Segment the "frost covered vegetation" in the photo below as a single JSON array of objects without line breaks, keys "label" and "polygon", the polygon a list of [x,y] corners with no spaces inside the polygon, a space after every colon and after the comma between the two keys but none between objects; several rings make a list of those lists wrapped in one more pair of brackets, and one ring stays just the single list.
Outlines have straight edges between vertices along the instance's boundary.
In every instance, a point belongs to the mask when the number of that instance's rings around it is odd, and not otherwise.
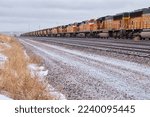
[{"label": "frost covered vegetation", "polygon": [[13,99],[22,100],[41,100],[54,99],[54,97],[50,95],[50,94],[47,88],[48,84],[47,82],[42,80],[42,82],[36,75],[32,76],[28,68],[28,65],[34,63],[38,64],[42,61],[39,59],[34,55],[30,55],[27,60],[27,56],[25,53],[23,48],[19,42],[15,39],[14,38],[3,35],[0,35],[0,53],[5,56],[7,57],[7,58],[3,64],[3,65],[0,66],[0,93],[3,94],[7,95]]}]

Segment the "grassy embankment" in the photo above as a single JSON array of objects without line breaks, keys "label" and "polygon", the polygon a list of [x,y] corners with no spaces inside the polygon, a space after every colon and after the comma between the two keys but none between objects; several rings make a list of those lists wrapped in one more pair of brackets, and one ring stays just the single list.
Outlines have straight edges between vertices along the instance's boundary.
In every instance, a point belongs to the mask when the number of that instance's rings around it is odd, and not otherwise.
[{"label": "grassy embankment", "polygon": [[37,57],[35,55],[31,55],[28,60],[24,53],[24,50],[20,43],[15,39],[14,38],[2,35],[0,35],[0,42],[9,44],[12,47],[3,47],[1,43],[0,49],[1,49],[0,53],[1,53],[9,58],[7,60],[4,64],[3,67],[0,68],[0,91],[1,93],[5,93],[11,97],[11,98],[19,100],[37,100],[54,99],[54,97],[50,96],[50,94],[47,89],[47,83],[42,81],[36,76],[33,77],[27,67],[30,63],[34,63],[39,64],[41,60]]}]

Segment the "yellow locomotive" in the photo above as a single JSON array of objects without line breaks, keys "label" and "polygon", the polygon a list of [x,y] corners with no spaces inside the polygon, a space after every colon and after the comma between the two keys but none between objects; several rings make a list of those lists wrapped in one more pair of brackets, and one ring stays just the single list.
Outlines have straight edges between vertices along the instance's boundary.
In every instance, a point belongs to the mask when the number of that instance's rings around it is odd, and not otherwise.
[{"label": "yellow locomotive", "polygon": [[97,19],[93,19],[85,21],[83,21],[79,23],[75,23],[63,26],[60,26],[52,28],[35,31],[26,33],[21,35],[22,36],[32,36],[45,37],[43,36],[52,37],[94,37],[107,38],[111,37],[116,38],[131,38],[138,37],[142,39],[143,38],[149,38],[150,40],[150,7],[148,8],[146,8],[137,10],[130,12],[128,12],[117,14],[113,16],[109,16],[101,17]]}]

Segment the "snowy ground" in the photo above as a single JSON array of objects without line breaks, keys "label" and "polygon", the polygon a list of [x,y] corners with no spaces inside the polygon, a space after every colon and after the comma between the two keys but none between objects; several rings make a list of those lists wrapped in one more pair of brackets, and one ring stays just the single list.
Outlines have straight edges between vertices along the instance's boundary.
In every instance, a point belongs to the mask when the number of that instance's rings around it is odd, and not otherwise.
[{"label": "snowy ground", "polygon": [[[40,66],[36,64],[31,64],[27,66],[29,67],[28,68],[30,71],[32,76],[37,76],[41,79],[40,80],[44,82],[44,81],[48,74],[48,70],[45,69],[44,66]],[[60,100],[64,100],[67,98],[62,94],[49,84],[48,87],[47,91],[48,89],[50,94],[51,95],[55,97],[55,98]]]},{"label": "snowy ground", "polygon": [[0,53],[0,65],[4,63],[7,59],[7,57]]},{"label": "snowy ground", "polygon": [[101,56],[94,53],[88,53],[84,51],[80,51],[66,48],[54,45],[50,45],[34,41],[28,40],[20,40],[26,47],[42,57],[44,59],[49,71],[49,81],[55,89],[59,90],[69,99],[150,99],[150,67],[145,65],[118,59],[105,56]]},{"label": "snowy ground", "polygon": [[12,100],[12,99],[4,95],[1,95],[0,93],[0,100]]}]

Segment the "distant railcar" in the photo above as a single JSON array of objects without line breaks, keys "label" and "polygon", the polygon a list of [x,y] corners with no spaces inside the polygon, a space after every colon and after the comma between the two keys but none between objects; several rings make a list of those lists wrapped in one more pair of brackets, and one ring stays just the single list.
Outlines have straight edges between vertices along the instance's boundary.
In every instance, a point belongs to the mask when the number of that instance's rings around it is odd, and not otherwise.
[{"label": "distant railcar", "polygon": [[54,27],[53,29],[52,27],[51,34],[52,37],[57,37],[58,30],[57,32],[57,27]]},{"label": "distant railcar", "polygon": [[72,24],[69,24],[66,28],[66,36],[69,37],[75,37],[77,32],[78,32],[78,27],[76,23]]}]

